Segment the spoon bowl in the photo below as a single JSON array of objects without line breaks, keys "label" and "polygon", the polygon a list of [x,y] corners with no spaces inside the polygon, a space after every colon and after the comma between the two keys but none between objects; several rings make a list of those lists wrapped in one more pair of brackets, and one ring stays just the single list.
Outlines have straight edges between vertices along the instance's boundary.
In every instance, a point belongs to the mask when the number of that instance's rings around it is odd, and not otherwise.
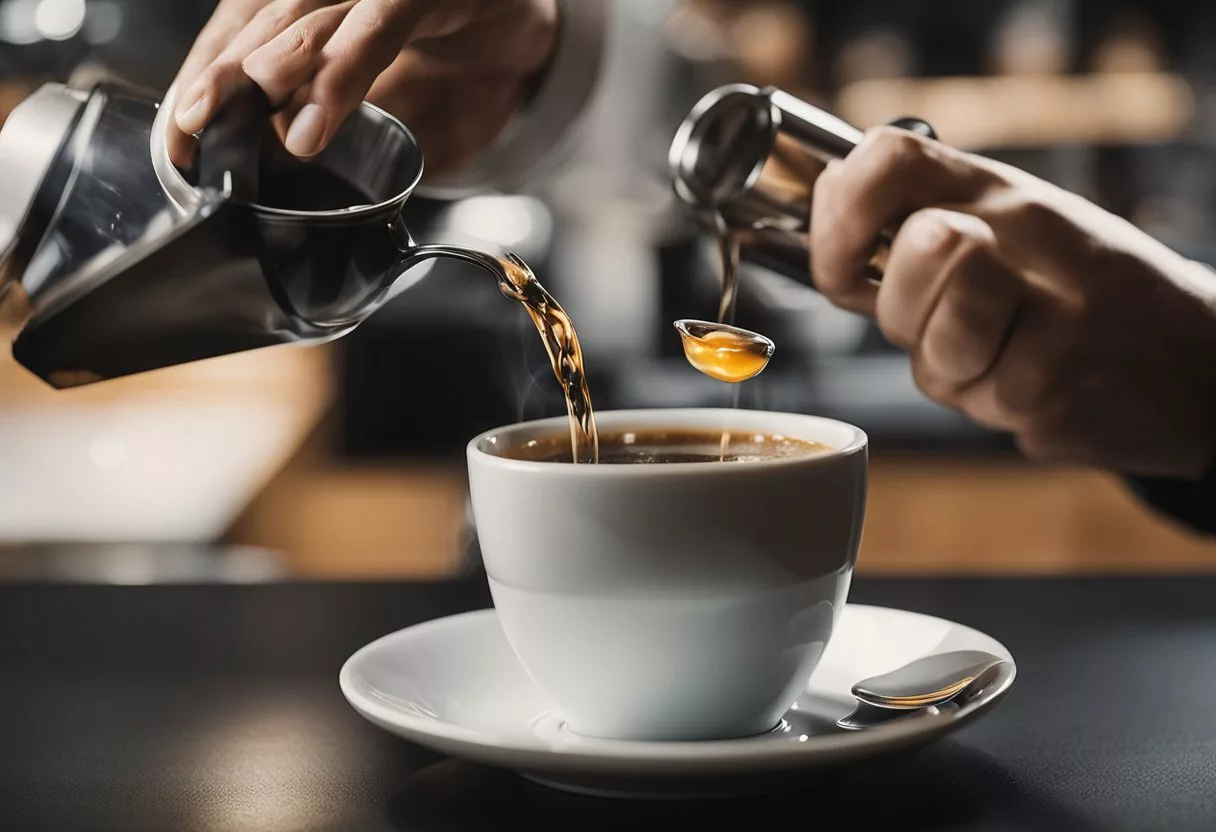
[{"label": "spoon bowl", "polygon": [[754,377],[764,370],[775,351],[775,342],[761,334],[731,325],[691,319],[681,319],[673,323],[680,335],[686,359],[696,369],[714,379],[730,383],[738,383]]},{"label": "spoon bowl", "polygon": [[956,696],[992,668],[1004,663],[1003,659],[986,652],[969,650],[947,652],[924,657],[890,672],[859,681],[852,688],[853,695],[862,702],[876,707],[897,710],[910,710],[945,702]]},{"label": "spoon bowl", "polygon": [[[993,657],[996,661],[987,664],[964,684],[958,687],[945,698],[935,702],[911,708],[894,708],[875,705],[859,699],[853,711],[837,720],[837,726],[846,730],[855,731],[878,727],[889,723],[917,718],[944,715],[957,711],[983,695],[992,686],[1009,677],[1012,667],[1006,660]],[[913,662],[908,667],[918,663]]]}]

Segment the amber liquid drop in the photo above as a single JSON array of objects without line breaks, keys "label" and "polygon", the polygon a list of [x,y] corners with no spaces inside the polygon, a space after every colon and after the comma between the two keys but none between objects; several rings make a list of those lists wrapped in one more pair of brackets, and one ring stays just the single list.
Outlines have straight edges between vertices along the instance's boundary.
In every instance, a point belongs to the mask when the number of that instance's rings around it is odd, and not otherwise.
[{"label": "amber liquid drop", "polygon": [[565,399],[569,416],[572,459],[576,463],[598,463],[598,440],[591,399],[584,370],[583,355],[577,334],[569,317],[557,301],[541,284],[531,269],[519,258],[509,254],[499,259],[503,271],[499,278],[499,289],[505,296],[522,304],[539,332]]},{"label": "amber liquid drop", "polygon": [[691,333],[681,333],[686,358],[695,369],[717,380],[736,384],[757,376],[767,365],[771,357],[764,348],[746,335],[724,330],[708,331],[699,336]]},{"label": "amber liquid drop", "polygon": [[[735,385],[732,398],[732,407],[738,409],[740,400],[740,383],[756,376],[766,367],[772,354],[772,343],[766,339],[760,340],[748,333],[708,329],[677,325],[680,330],[685,357],[694,368],[711,378]],[[733,325],[739,278],[740,256],[740,237],[719,214],[716,218],[716,237],[721,265],[721,290],[717,323]],[[724,431],[721,438],[720,458],[726,460],[731,436],[730,431]]]}]

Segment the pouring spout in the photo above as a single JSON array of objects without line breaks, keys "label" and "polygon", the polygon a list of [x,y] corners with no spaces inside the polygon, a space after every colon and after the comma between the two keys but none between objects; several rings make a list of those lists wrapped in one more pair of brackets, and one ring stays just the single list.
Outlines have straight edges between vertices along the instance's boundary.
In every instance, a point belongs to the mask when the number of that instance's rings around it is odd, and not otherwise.
[{"label": "pouring spout", "polygon": [[496,243],[459,234],[446,243],[417,244],[402,223],[398,222],[393,227],[393,236],[401,255],[400,267],[403,277],[414,267],[425,261],[440,259],[456,260],[476,266],[493,276],[503,294],[513,300],[520,301],[524,298],[518,289],[532,273],[522,259],[508,249]]},{"label": "pouring spout", "polygon": [[[403,259],[405,271],[424,261],[435,259],[453,259],[475,265],[500,279],[504,276],[507,269],[503,259],[482,250],[453,244],[429,244],[418,246],[407,252]],[[508,251],[503,255],[509,255]]]}]

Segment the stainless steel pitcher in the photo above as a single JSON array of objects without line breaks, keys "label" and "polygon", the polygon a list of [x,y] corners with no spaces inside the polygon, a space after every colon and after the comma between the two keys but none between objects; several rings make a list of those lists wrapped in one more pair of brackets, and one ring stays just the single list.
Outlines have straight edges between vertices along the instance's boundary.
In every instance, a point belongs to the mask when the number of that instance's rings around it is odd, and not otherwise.
[{"label": "stainless steel pitcher", "polygon": [[[777,88],[734,84],[717,88],[702,97],[682,123],[671,144],[668,161],[675,193],[703,226],[715,232],[732,231],[740,238],[740,258],[809,284],[810,280],[809,225],[815,182],[830,161],[844,158],[860,141],[863,131],[838,117]],[[890,123],[935,138],[934,130],[923,120],[903,117]]]},{"label": "stainless steel pitcher", "polygon": [[[165,141],[172,105],[107,83],[83,91],[49,83],[17,106],[0,131],[0,179],[7,187],[0,209],[0,295],[23,311],[24,323],[12,348],[17,361],[54,387],[67,387],[275,344],[323,342],[345,335],[384,303],[392,286],[420,261],[436,257],[458,258],[500,275],[499,258],[478,247],[416,245],[401,221],[401,210],[423,173],[423,156],[411,131],[386,112],[365,102],[341,127],[326,150],[308,164],[289,156],[269,126],[269,104],[256,90],[232,103],[201,136],[194,170],[182,172],[170,162]],[[327,182],[344,186],[342,193],[317,187]]]}]

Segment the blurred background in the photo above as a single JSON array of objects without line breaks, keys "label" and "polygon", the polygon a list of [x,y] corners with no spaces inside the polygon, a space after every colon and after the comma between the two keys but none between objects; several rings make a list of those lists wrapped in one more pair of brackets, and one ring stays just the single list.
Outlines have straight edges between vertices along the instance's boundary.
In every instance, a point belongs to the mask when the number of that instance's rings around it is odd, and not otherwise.
[{"label": "blurred background", "polygon": [[[1216,263],[1216,5],[1202,0],[991,0],[975,4],[933,0],[617,0],[601,82],[573,156],[560,174],[524,193],[482,195],[448,203],[410,202],[409,225],[423,242],[461,231],[517,249],[571,314],[583,341],[596,408],[729,405],[730,389],[691,370],[681,357],[672,319],[714,316],[718,286],[712,246],[673,202],[664,171],[665,150],[681,118],[706,90],[733,81],[779,85],[864,127],[906,114],[926,118],[946,142],[1009,161],[1093,199],[1193,257]],[[0,358],[0,579],[52,579],[139,583],[194,580],[375,579],[451,576],[478,568],[477,546],[468,519],[463,447],[471,435],[497,424],[565,412],[540,343],[528,319],[480,273],[445,264],[399,296],[351,335],[326,347],[269,349],[58,393],[44,386],[3,354]],[[737,322],[772,336],[780,346],[769,370],[743,390],[743,406],[825,414],[862,425],[873,441],[871,498],[860,568],[875,573],[1154,571],[1216,568],[1216,545],[1190,536],[1142,509],[1112,477],[1086,470],[1031,466],[1018,457],[1009,441],[927,401],[912,385],[907,360],[863,320],[829,307],[811,289],[750,268],[743,275]],[[200,0],[0,0],[0,118],[43,81],[113,77],[163,91],[215,3]],[[15,319],[0,320],[11,342]]]}]

